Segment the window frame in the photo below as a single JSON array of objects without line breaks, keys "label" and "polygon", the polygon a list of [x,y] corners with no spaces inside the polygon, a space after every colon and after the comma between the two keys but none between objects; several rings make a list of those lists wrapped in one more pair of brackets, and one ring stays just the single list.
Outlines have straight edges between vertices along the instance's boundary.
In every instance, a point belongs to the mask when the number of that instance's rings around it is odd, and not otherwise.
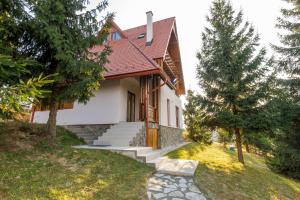
[{"label": "window frame", "polygon": [[112,32],[111,35],[111,39],[112,41],[116,41],[121,39],[121,37],[120,33],[116,31],[117,32]]}]

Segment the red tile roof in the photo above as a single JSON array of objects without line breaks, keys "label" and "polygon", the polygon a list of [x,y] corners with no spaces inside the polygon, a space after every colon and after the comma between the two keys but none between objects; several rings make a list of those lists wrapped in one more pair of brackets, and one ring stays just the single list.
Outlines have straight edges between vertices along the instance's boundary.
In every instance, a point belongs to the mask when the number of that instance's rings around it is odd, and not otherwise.
[{"label": "red tile roof", "polygon": [[[105,77],[114,76],[124,74],[128,74],[146,71],[156,70],[160,67],[151,59],[150,59],[139,50],[130,40],[124,38],[119,40],[111,41],[107,44],[111,47],[112,51],[108,58],[109,62],[105,66],[106,70],[104,74]],[[90,50],[93,51],[99,51],[103,50],[104,46],[96,46]]]},{"label": "red tile roof", "polygon": [[[126,74],[131,74],[139,72],[145,72],[158,71],[159,67],[157,63],[152,59],[164,57],[168,44],[173,25],[175,21],[175,17],[162,20],[153,23],[153,41],[150,46],[146,46],[146,35],[144,38],[138,39],[138,36],[142,33],[146,33],[146,25],[141,26],[122,31],[122,34],[127,37],[115,41],[111,41],[107,44],[111,47],[112,51],[108,58],[109,63],[105,65],[106,71],[103,76],[106,78],[113,76],[118,76]],[[92,51],[100,51],[105,47],[101,46],[96,46],[92,48]],[[115,29],[120,30],[120,28],[114,23],[112,23]]]},{"label": "red tile roof", "polygon": [[142,33],[146,33],[146,25],[141,26],[126,30],[123,31],[124,34],[127,35],[128,39],[129,39],[137,45],[139,49],[140,49],[149,57],[153,59],[158,58],[163,58],[166,52],[166,51],[173,26],[175,21],[175,17],[171,17],[173,18],[169,18],[155,22],[153,24],[153,41],[150,46],[146,46],[146,35],[144,38],[138,39],[138,35]]}]

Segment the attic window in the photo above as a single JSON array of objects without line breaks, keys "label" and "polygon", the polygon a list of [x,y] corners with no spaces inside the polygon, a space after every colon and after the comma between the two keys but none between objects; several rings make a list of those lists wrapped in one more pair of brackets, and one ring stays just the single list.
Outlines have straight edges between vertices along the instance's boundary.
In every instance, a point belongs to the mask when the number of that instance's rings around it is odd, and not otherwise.
[{"label": "attic window", "polygon": [[138,37],[138,39],[144,38],[146,34],[147,33],[141,33]]},{"label": "attic window", "polygon": [[117,40],[121,39],[121,36],[119,32],[113,32],[111,36],[112,41],[113,40]]}]

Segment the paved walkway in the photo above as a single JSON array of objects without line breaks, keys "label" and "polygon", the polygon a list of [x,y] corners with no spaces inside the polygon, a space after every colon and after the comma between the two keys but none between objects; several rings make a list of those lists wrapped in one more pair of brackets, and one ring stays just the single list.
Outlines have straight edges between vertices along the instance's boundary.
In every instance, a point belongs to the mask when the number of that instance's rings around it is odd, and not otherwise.
[{"label": "paved walkway", "polygon": [[194,183],[192,177],[177,176],[169,175],[162,173],[155,173],[148,181],[147,190],[148,198],[151,200],[202,200],[206,200],[206,199],[203,194],[202,194]]}]

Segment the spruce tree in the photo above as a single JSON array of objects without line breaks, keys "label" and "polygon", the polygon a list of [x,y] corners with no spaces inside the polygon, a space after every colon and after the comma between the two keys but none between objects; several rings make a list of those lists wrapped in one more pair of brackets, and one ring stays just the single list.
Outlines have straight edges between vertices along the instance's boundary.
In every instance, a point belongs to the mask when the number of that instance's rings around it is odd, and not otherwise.
[{"label": "spruce tree", "polygon": [[38,99],[42,98],[46,91],[42,90],[41,87],[46,84],[51,82],[48,78],[38,73],[38,70],[41,66],[35,59],[27,54],[27,48],[26,41],[28,41],[30,37],[30,23],[31,17],[26,6],[29,2],[25,0],[17,0],[13,1],[9,0],[4,0],[0,2],[0,119],[10,119],[14,118],[22,112],[26,106],[29,107],[33,100],[37,101]]},{"label": "spruce tree", "polygon": [[272,103],[280,109],[279,130],[275,136],[275,147],[273,150],[273,156],[269,159],[269,163],[272,169],[298,179],[300,179],[300,100],[300,22],[300,0],[289,0],[288,2],[292,3],[292,8],[288,9],[281,9],[282,16],[278,20],[277,27],[286,33],[280,35],[281,45],[277,46],[273,45],[274,49],[280,54],[279,65],[279,69],[281,69],[286,76],[278,81],[283,91],[278,96],[278,99]]},{"label": "spruce tree", "polygon": [[281,80],[281,84],[288,88],[290,93],[294,99],[295,103],[299,103],[300,101],[300,41],[300,23],[299,25],[300,17],[300,1],[296,0],[288,1],[294,3],[294,7],[290,9],[282,9],[281,12],[284,17],[278,18],[277,28],[287,31],[287,34],[280,35],[280,40],[283,45],[279,46],[273,45],[274,49],[281,54],[280,62],[279,63],[284,71],[288,76],[288,78]]},{"label": "spruce tree", "polygon": [[107,55],[111,52],[107,46],[102,52],[92,53],[91,48],[96,45],[103,43],[107,37],[109,22],[112,17],[111,13],[103,15],[103,12],[109,3],[105,0],[99,3],[95,8],[88,10],[89,0],[40,0],[38,1],[31,1],[30,5],[31,15],[33,16],[32,27],[34,38],[28,42],[29,46],[28,53],[34,57],[40,63],[44,65],[42,71],[45,75],[52,74],[56,74],[53,83],[44,88],[52,92],[42,101],[49,105],[50,111],[47,126],[47,132],[55,138],[56,132],[56,119],[59,103],[77,101],[85,104],[89,99],[100,86],[100,82],[103,78],[104,65],[107,63]]},{"label": "spruce tree", "polygon": [[269,79],[267,75],[270,72],[267,66],[266,53],[264,48],[259,49],[259,37],[255,32],[253,27],[247,22],[243,22],[243,12],[236,13],[229,2],[225,0],[215,0],[210,10],[210,14],[207,18],[208,25],[202,35],[202,46],[197,55],[199,62],[197,69],[197,77],[199,81],[200,88],[203,90],[203,94],[198,96],[198,102],[205,111],[206,115],[202,123],[210,127],[216,127],[233,132],[235,137],[238,155],[238,160],[244,164],[242,149],[242,136],[246,129],[260,129],[261,119],[260,113],[264,108],[264,106],[269,96]]}]

